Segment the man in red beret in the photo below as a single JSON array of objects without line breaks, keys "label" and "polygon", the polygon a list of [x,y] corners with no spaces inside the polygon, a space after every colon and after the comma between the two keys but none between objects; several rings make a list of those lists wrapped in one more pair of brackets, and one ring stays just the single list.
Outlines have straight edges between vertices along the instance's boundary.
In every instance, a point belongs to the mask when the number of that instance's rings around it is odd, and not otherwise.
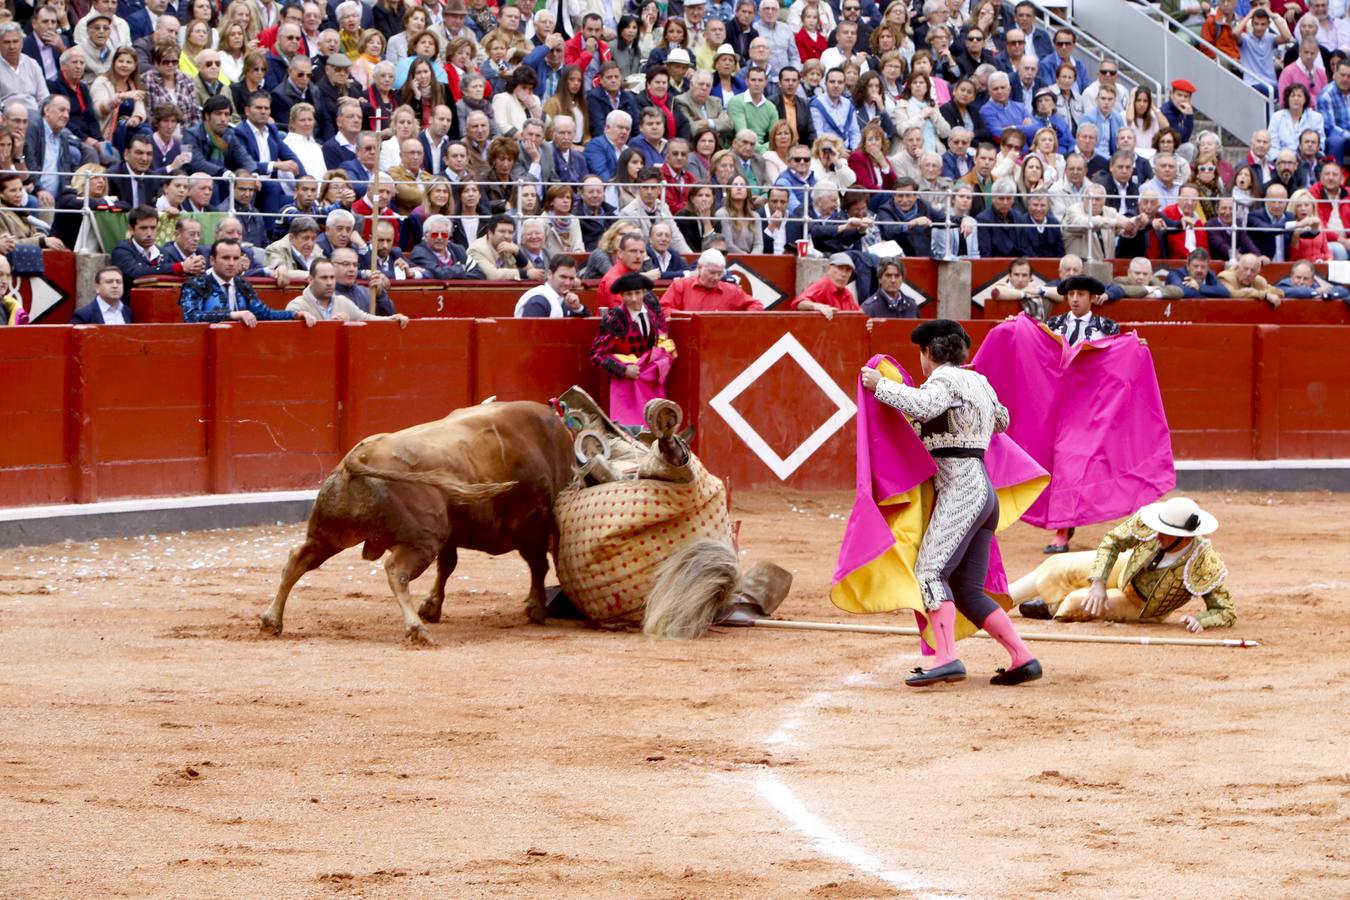
[{"label": "man in red beret", "polygon": [[1195,86],[1186,79],[1178,79],[1171,82],[1171,94],[1169,99],[1163,103],[1160,109],[1170,126],[1180,134],[1183,143],[1189,141],[1194,127],[1194,109],[1191,99],[1196,90]]}]

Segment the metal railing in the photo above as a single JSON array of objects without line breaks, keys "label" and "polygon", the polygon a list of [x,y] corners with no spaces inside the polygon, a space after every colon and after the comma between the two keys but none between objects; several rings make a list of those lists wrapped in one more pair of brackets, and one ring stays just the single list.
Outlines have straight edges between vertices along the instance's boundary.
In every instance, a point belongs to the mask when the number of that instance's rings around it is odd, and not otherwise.
[{"label": "metal railing", "polygon": [[[1254,131],[1265,128],[1274,111],[1276,100],[1246,82],[1243,77],[1245,70],[1219,49],[1153,4],[1138,4],[1120,0],[1073,0],[1073,17],[1079,28],[1112,34],[1116,51],[1146,61],[1141,68],[1159,76],[1164,84],[1170,84],[1175,78],[1186,78],[1197,87],[1192,103],[1220,128],[1245,145]],[[1211,50],[1214,59],[1202,52],[1201,48]]]},{"label": "metal railing", "polygon": [[[948,203],[958,192],[950,187],[943,189],[913,189],[916,200],[922,200],[935,208],[940,218],[927,227],[938,229],[960,228],[967,218],[975,222],[977,227],[997,227],[1003,229],[1028,229],[1044,227],[1045,223],[1025,222],[999,222],[996,226],[976,221],[975,216],[965,213],[953,219]],[[1015,201],[1024,201],[1037,197],[1049,199],[1053,210],[1056,205],[1063,206],[1067,199],[1068,205],[1081,207],[1088,195],[1041,190],[1029,192],[1016,192],[1001,194]],[[327,210],[313,214],[299,213],[248,211],[242,212],[235,206],[233,192],[229,192],[229,208],[219,211],[220,214],[254,216],[267,220],[291,219],[298,215],[312,215],[322,231]],[[81,210],[54,210],[49,208],[13,207],[0,205],[0,209],[21,214],[30,218],[47,213],[93,216],[92,201],[99,198],[91,198],[87,183]],[[752,195],[765,196],[772,189],[785,190],[799,194],[803,191],[810,192],[813,202],[818,194],[839,190],[832,185],[819,184],[809,188],[771,184],[749,187]],[[809,210],[785,217],[785,221],[802,223],[804,237],[810,240],[810,225],[826,222],[827,218]],[[1159,210],[1154,218],[1162,218],[1162,211],[1176,204],[1176,198],[1157,198],[1152,194],[1131,194],[1125,196],[1126,202],[1136,206],[1141,199],[1159,199]],[[661,202],[664,202],[666,188],[692,189],[706,187],[724,191],[730,186],[715,182],[702,182],[690,184],[669,184],[662,182]],[[868,189],[857,187],[844,188],[842,193],[864,195],[871,199],[880,194],[891,198],[898,192],[894,189]],[[861,230],[867,231],[874,227],[880,229],[908,223],[878,222],[869,211],[859,224]],[[1054,224],[1064,235],[1079,234],[1098,226],[1077,224],[1068,225],[1058,219]],[[363,248],[366,242],[360,238],[361,220],[386,215],[389,210],[381,209],[370,215],[351,213],[358,219],[358,227],[352,234]],[[1350,202],[1350,192],[1335,200],[1312,198],[1306,201],[1321,207]],[[614,214],[586,217],[591,219],[599,218],[603,221],[637,221],[617,210]],[[402,181],[382,177],[379,183],[393,186],[414,184],[423,186],[425,182]],[[521,215],[508,212],[508,218],[546,218],[546,214],[541,211]],[[215,183],[232,183],[237,176],[227,174],[210,178]],[[23,173],[35,177],[56,173],[66,178],[71,173],[59,172],[45,172],[40,170]],[[579,189],[585,182],[553,181],[550,185],[563,185]],[[1227,197],[1197,197],[1197,203],[1216,202]],[[146,178],[166,181],[177,176],[147,176]],[[1179,231],[1179,225],[1168,224],[1166,230]],[[1107,202],[1113,202],[1121,195],[1108,195]],[[1235,224],[1228,229],[1235,235],[1240,228]],[[485,211],[479,216],[485,220],[492,215]],[[475,184],[500,184],[500,182],[486,182],[474,181]],[[1250,204],[1253,208],[1264,201],[1253,200]],[[763,215],[758,217],[757,225],[763,225]],[[677,222],[682,216],[673,214],[672,219]],[[261,176],[255,176],[260,181],[271,180]],[[987,202],[1000,195],[990,194]],[[1084,188],[1093,183],[1085,179]],[[1088,248],[1091,252],[1092,242],[1088,240]],[[452,220],[459,216],[447,214]],[[638,189],[636,185],[629,185],[634,190]],[[185,213],[191,218],[195,213]],[[720,222],[714,218],[713,224]],[[1095,258],[1089,255],[1088,260]]]}]

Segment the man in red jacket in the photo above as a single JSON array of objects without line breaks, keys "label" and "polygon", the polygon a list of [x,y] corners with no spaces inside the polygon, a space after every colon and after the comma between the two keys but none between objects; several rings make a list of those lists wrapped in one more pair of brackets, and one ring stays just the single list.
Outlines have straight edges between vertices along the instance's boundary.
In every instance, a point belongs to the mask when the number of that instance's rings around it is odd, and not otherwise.
[{"label": "man in red jacket", "polygon": [[1338,163],[1328,160],[1322,164],[1319,173],[1319,182],[1310,188],[1310,193],[1319,201],[1315,206],[1328,240],[1328,244],[1333,259],[1342,260],[1350,258],[1350,199],[1344,187],[1344,172]]},{"label": "man in red jacket", "polygon": [[[600,39],[604,21],[599,14],[589,13],[583,17],[581,30],[565,43],[564,65],[577,65],[582,72],[584,85],[593,86],[600,65],[612,59],[612,52],[609,46]],[[595,62],[594,73],[590,71],[592,62]],[[600,59],[595,59],[597,52]]]},{"label": "man in red jacket", "polygon": [[1167,243],[1169,258],[1180,259],[1187,258],[1191,252],[1197,249],[1209,250],[1208,235],[1197,212],[1199,190],[1193,185],[1183,185],[1178,194],[1177,203],[1164,209],[1162,214],[1167,226]]},{"label": "man in red jacket", "polygon": [[721,280],[726,268],[725,256],[718,250],[707,250],[700,255],[695,274],[674,281],[661,299],[662,310],[668,314],[673,311],[697,312],[710,311],[752,311],[763,310],[763,305],[743,291],[739,286]]},{"label": "man in red jacket", "polygon": [[799,311],[816,311],[828,320],[832,319],[835,311],[861,311],[857,301],[847,286],[854,276],[854,263],[849,254],[841,252],[829,256],[829,265],[826,276],[815,282],[791,302],[790,308]]}]

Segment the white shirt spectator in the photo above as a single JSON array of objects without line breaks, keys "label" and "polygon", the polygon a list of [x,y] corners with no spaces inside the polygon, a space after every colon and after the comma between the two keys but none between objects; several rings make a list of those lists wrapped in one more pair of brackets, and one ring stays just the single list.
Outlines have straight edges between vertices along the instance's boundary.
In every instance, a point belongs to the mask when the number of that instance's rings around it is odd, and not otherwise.
[{"label": "white shirt spectator", "polygon": [[120,301],[116,307],[110,306],[101,296],[96,298],[103,320],[104,324],[127,324],[126,320],[123,314],[124,306]]}]

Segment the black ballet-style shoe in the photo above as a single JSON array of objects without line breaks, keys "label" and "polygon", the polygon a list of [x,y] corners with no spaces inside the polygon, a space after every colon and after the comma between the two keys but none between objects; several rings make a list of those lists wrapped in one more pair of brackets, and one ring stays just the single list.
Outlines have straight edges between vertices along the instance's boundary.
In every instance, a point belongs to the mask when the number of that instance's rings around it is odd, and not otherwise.
[{"label": "black ballet-style shoe", "polygon": [[1074,537],[1076,532],[1076,528],[1068,528],[1064,544],[1051,543],[1045,547],[1043,552],[1046,554],[1054,554],[1069,552],[1069,543]]},{"label": "black ballet-style shoe", "polygon": [[1051,620],[1053,617],[1046,603],[1043,599],[1037,598],[1021,603],[1018,608],[1019,612],[1023,618],[1042,620]]},{"label": "black ballet-style shoe", "polygon": [[961,660],[954,660],[946,664],[929,669],[915,668],[912,675],[906,678],[905,684],[911,687],[923,687],[941,683],[957,683],[965,680],[967,676],[966,670]]},{"label": "black ballet-style shoe", "polygon": [[1043,670],[1039,660],[1033,659],[1011,670],[1001,668],[997,669],[997,674],[990,679],[990,684],[1007,686],[1020,684],[1040,679],[1043,675]]}]

